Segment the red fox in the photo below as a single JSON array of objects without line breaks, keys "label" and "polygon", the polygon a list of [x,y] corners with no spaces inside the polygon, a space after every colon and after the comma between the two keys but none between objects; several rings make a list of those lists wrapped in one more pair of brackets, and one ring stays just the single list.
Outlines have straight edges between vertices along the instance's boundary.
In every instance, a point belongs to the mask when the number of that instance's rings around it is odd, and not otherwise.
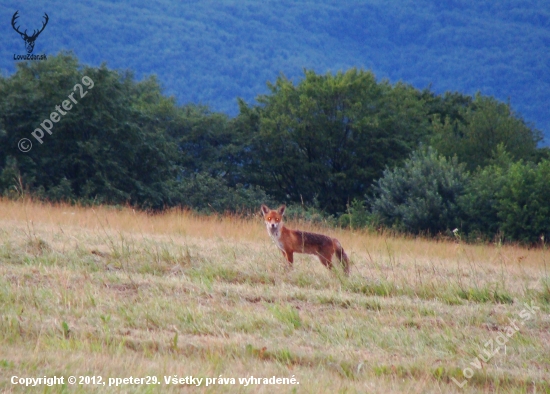
[{"label": "red fox", "polygon": [[323,265],[330,269],[332,268],[332,258],[335,253],[342,264],[345,274],[349,276],[349,259],[338,240],[324,235],[288,229],[284,226],[282,221],[286,206],[282,205],[276,210],[272,210],[263,204],[261,207],[267,229],[269,235],[279,248],[288,261],[292,266],[293,260],[293,253],[304,253],[317,255]]}]

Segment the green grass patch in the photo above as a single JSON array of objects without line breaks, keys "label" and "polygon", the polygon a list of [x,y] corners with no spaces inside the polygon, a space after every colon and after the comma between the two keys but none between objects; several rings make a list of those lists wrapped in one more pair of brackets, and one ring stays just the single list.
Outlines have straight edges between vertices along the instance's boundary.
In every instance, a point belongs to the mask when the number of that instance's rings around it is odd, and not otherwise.
[{"label": "green grass patch", "polygon": [[513,304],[513,298],[510,294],[503,290],[500,290],[498,285],[488,286],[465,289],[460,289],[457,293],[458,297],[465,300],[472,302],[481,303],[486,303],[491,302],[501,304]]}]

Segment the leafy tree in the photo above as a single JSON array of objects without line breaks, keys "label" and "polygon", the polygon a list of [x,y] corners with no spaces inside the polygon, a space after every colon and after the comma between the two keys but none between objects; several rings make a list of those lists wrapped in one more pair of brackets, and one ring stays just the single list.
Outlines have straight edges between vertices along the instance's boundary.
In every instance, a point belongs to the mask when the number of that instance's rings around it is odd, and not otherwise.
[{"label": "leafy tree", "polygon": [[443,119],[448,120],[451,124],[457,121],[462,122],[465,122],[464,115],[465,111],[471,106],[473,100],[471,96],[465,95],[458,92],[446,92],[442,95],[438,95],[428,89],[424,89],[420,94],[421,99],[424,101],[424,104],[427,109],[427,113],[431,121]]},{"label": "leafy tree", "polygon": [[471,105],[461,108],[458,115],[454,119],[449,116],[442,118],[436,114],[432,124],[434,134],[430,144],[446,157],[457,155],[460,162],[465,163],[467,168],[471,171],[488,164],[497,155],[497,146],[502,145],[511,156],[513,160],[531,160],[536,159],[537,145],[542,139],[541,132],[530,127],[513,113],[509,105],[502,103],[491,97],[484,97],[477,93]]},{"label": "leafy tree", "polygon": [[243,150],[240,162],[243,163],[243,174],[250,183],[260,185],[277,199],[294,202],[310,203],[317,197],[321,208],[331,213],[344,211],[348,202],[355,198],[361,198],[368,190],[370,183],[382,174],[384,166],[400,163],[418,144],[428,131],[426,112],[416,90],[409,86],[400,83],[392,86],[387,82],[377,83],[373,74],[362,70],[352,69],[344,73],[318,75],[312,71],[305,71],[305,77],[297,85],[284,77],[279,77],[274,84],[268,84],[271,94],[258,97],[259,106],[250,107],[240,100],[240,113],[234,124],[243,140]]},{"label": "leafy tree", "polygon": [[218,176],[214,177],[207,173],[196,173],[183,178],[174,184],[175,195],[173,197],[174,201],[179,205],[189,207],[197,211],[209,213],[214,212],[222,213],[227,211],[236,212],[246,212],[257,211],[259,206],[266,203],[271,205],[272,201],[260,187],[248,187],[238,184],[234,187],[230,187],[222,176]]},{"label": "leafy tree", "polygon": [[434,235],[460,226],[460,208],[458,204],[458,200],[464,190],[468,177],[463,165],[460,165],[455,157],[449,160],[443,156],[439,156],[434,149],[430,148],[413,152],[410,157],[404,163],[403,167],[397,167],[392,170],[387,168],[384,172],[382,177],[374,183],[374,196],[368,199],[373,215],[381,224],[411,233],[426,233]]},{"label": "leafy tree", "polygon": [[13,157],[9,155],[6,159],[5,165],[4,165],[0,174],[0,191],[3,195],[8,197],[13,198],[23,197],[27,191],[24,187],[22,183],[21,176],[17,166],[17,163]]},{"label": "leafy tree", "polygon": [[471,239],[490,239],[500,234],[501,236],[501,223],[499,217],[499,194],[507,181],[508,173],[509,169],[513,162],[511,157],[502,144],[497,147],[496,157],[485,167],[474,173],[470,178],[466,185],[464,194],[460,196],[458,202],[463,215],[463,219],[461,230]]},{"label": "leafy tree", "polygon": [[[0,94],[2,101],[1,123],[4,129],[0,162],[2,166],[15,162],[23,184],[32,192],[45,198],[134,204],[144,207],[159,208],[171,204],[167,181],[177,177],[177,146],[165,131],[171,118],[159,116],[175,105],[174,100],[163,97],[154,78],[136,83],[132,74],[108,70],[104,65],[99,68],[82,67],[71,53],[62,53],[45,61],[30,63],[19,63],[17,73],[2,82]],[[41,144],[29,134],[38,128],[73,91],[76,102],[53,126],[51,135],[45,132]],[[22,138],[29,138],[35,144],[31,152],[23,153],[17,149],[17,142]],[[82,98],[76,85],[81,83],[86,75],[93,83],[93,87],[84,85]]]},{"label": "leafy tree", "polygon": [[223,177],[227,183],[233,186],[240,182],[240,168],[237,158],[242,148],[240,140],[227,115],[210,111],[206,106],[186,105],[180,109],[178,123],[173,134],[177,141],[180,154],[180,162],[185,176],[200,173],[207,173],[213,177]]},{"label": "leafy tree", "polygon": [[372,218],[367,205],[364,200],[355,199],[348,205],[346,213],[342,214],[338,219],[338,224],[343,227],[348,227],[352,229],[367,227],[372,222]]},{"label": "leafy tree", "polygon": [[500,220],[500,228],[504,236],[509,239],[531,244],[541,243],[541,238],[547,241],[550,237],[550,160],[543,160],[538,164],[519,162],[512,164],[507,172],[506,181],[497,193],[498,200],[497,204],[498,216]]},{"label": "leafy tree", "polygon": [[498,236],[505,240],[533,244],[540,242],[541,235],[547,240],[550,233],[550,205],[548,197],[550,190],[550,160],[543,159],[537,164],[530,162],[513,162],[510,155],[500,145],[496,159],[472,177],[463,196],[458,200],[464,215],[464,229],[470,238],[491,238]]},{"label": "leafy tree", "polygon": [[[241,148],[226,115],[213,113],[205,107],[192,105],[178,107],[173,99],[163,95],[156,78],[152,77],[139,82],[134,80],[132,73],[108,70],[104,65],[99,68],[82,67],[71,53],[63,53],[42,62],[18,64],[18,72],[9,78],[0,80],[0,192],[13,196],[28,192],[37,197],[55,201],[74,201],[104,203],[126,203],[146,208],[160,209],[166,206],[181,205],[203,211],[250,210],[270,200],[265,191],[255,185],[239,183],[240,165],[234,160]],[[74,90],[78,102],[55,123],[51,135],[45,132],[41,144],[30,135]],[[30,152],[24,153],[17,149],[17,142],[22,138],[29,138],[35,144]],[[84,86],[85,95],[81,99],[75,85],[81,82],[85,75],[94,86]]]}]

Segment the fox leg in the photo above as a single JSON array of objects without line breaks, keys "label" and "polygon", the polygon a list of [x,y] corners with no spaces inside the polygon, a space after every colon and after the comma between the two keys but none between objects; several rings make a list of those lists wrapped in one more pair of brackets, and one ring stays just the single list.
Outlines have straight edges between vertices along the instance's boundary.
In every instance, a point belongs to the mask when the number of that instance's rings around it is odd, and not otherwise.
[{"label": "fox leg", "polygon": [[292,251],[288,252],[289,251],[282,250],[283,255],[287,260],[289,263],[291,267],[293,263],[293,253]]},{"label": "fox leg", "polygon": [[318,257],[322,264],[330,270],[331,268],[332,270],[332,261],[331,263],[332,257],[332,253],[319,252],[318,255]]}]

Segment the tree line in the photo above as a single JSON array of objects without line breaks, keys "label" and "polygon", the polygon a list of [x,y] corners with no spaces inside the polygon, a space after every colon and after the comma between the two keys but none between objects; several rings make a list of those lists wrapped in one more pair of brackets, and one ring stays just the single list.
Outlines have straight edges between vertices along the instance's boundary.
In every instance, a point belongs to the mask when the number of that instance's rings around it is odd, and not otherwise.
[{"label": "tree line", "polygon": [[[18,63],[15,74],[0,78],[0,194],[13,198],[27,195],[51,201],[65,201],[83,204],[127,204],[143,209],[159,210],[178,205],[202,212],[255,212],[261,203],[287,203],[294,214],[321,219],[340,226],[388,228],[415,234],[435,235],[454,232],[471,239],[495,239],[533,243],[550,235],[550,199],[546,198],[550,181],[549,149],[537,147],[543,136],[513,112],[509,105],[479,94],[473,97],[457,93],[436,94],[427,89],[419,90],[407,84],[378,81],[371,71],[356,69],[321,75],[305,69],[303,79],[295,83],[281,75],[272,83],[268,83],[269,93],[258,96],[255,105],[239,99],[239,114],[233,118],[196,104],[178,105],[173,97],[166,97],[154,76],[138,82],[131,72],[81,65],[72,53],[61,53],[44,61]],[[40,145],[31,134],[84,76],[93,81],[93,89],[56,124]],[[26,137],[34,144],[29,152],[19,151],[17,142]]]}]

